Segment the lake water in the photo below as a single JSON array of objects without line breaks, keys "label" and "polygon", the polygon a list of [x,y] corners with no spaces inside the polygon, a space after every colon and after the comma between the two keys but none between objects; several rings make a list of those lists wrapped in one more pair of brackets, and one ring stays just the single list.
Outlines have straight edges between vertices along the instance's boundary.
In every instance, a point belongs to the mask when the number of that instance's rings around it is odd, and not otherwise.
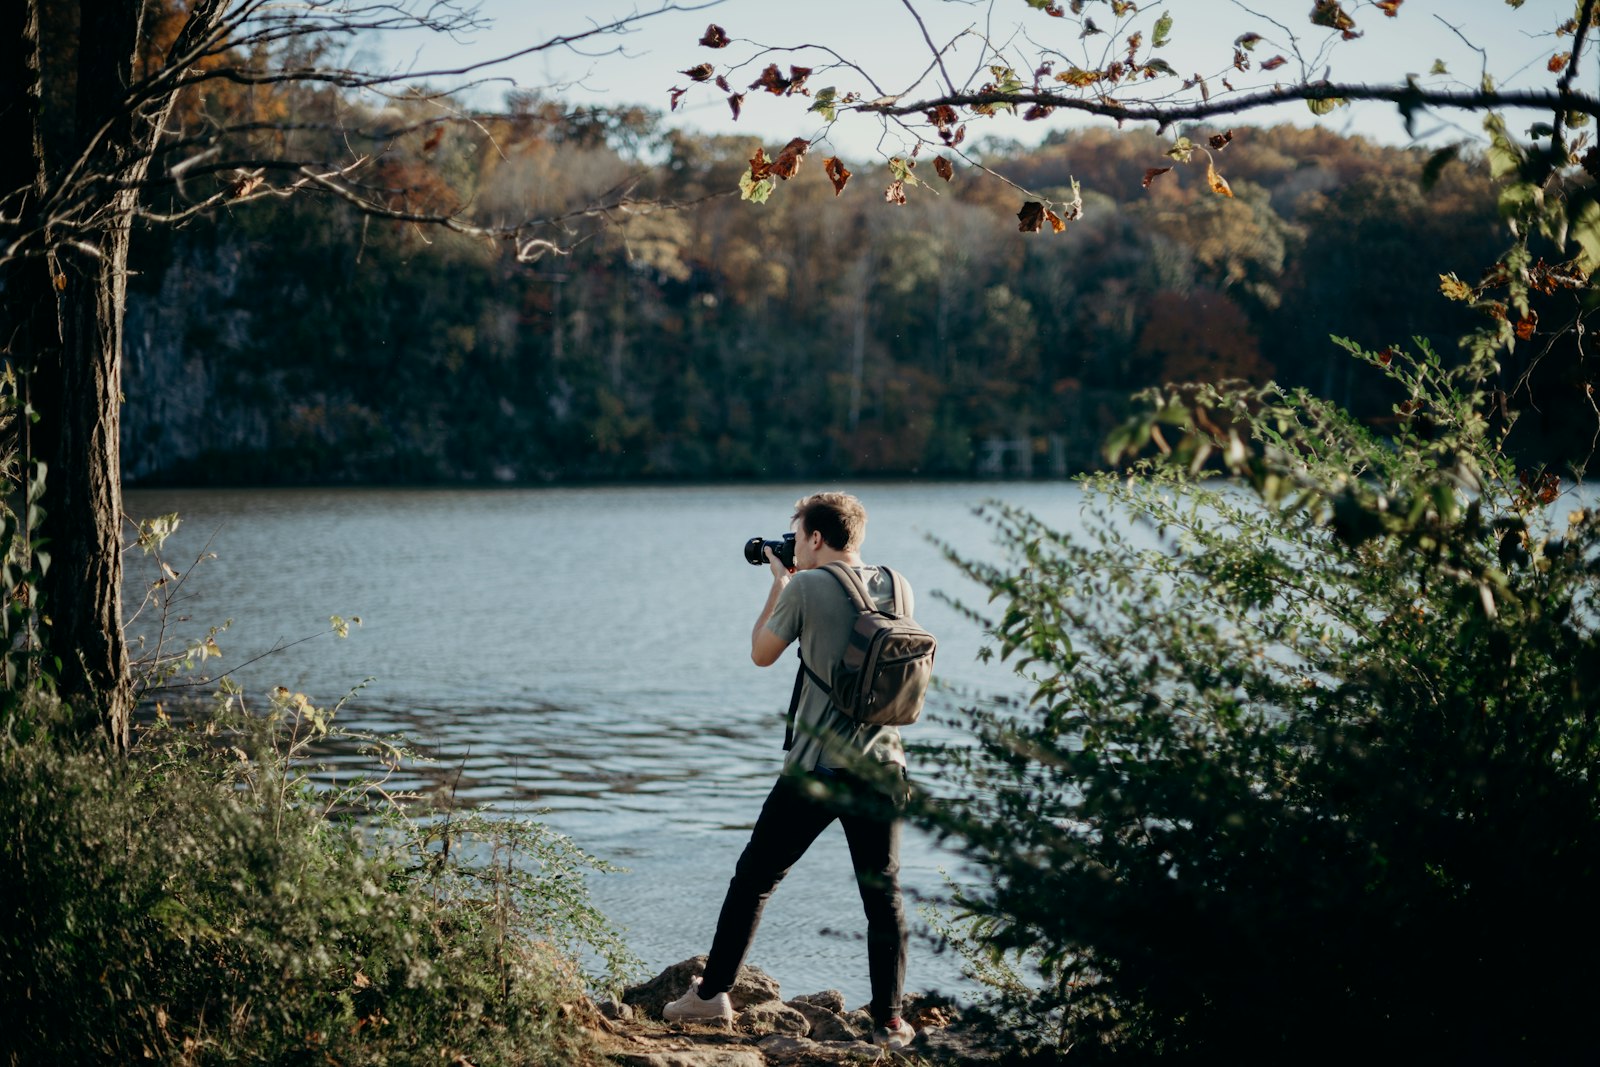
[{"label": "lake water", "polygon": [[[514,811],[546,811],[543,820],[629,872],[592,879],[591,894],[652,971],[708,949],[723,891],[760,805],[781,766],[782,719],[793,680],[793,656],[764,671],[749,662],[749,632],[768,590],[767,572],[743,561],[741,547],[751,535],[779,536],[804,486],[491,490],[357,490],[129,491],[124,508],[137,519],[177,511],[184,521],[164,553],[180,571],[202,550],[216,553],[185,584],[186,636],[232,619],[219,641],[228,667],[326,628],[329,615],[360,616],[347,641],[324,635],[240,669],[237,677],[253,695],[280,683],[328,705],[371,676],[342,716],[353,729],[402,732],[437,757],[460,798]],[[990,497],[1027,508],[1057,525],[1073,525],[1082,496],[1072,484],[870,484],[852,488],[870,511],[864,557],[901,569],[917,589],[917,616],[941,641],[932,715],[1019,686],[1003,666],[977,662],[982,634],[936,593],[981,603],[983,593],[943,559],[931,535],[978,559],[997,556],[988,528],[971,510]],[[862,914],[842,833],[834,826],[817,842],[771,900],[748,961],[775,976],[788,996],[837,987],[852,1005],[868,999]],[[958,874],[958,860],[910,836],[901,863],[913,924],[916,898],[942,894],[941,865]],[[961,989],[957,962],[914,939],[907,989]],[[135,552],[128,558],[131,599],[148,579],[148,563]],[[936,739],[944,727],[925,721],[907,739]]]}]

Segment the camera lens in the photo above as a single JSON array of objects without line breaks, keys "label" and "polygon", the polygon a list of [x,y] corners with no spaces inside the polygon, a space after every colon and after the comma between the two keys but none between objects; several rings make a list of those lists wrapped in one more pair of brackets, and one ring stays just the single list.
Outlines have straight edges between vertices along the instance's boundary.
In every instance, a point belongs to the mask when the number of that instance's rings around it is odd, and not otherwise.
[{"label": "camera lens", "polygon": [[771,540],[753,536],[744,545],[744,557],[750,564],[758,566],[763,565],[767,562],[763,551],[770,548],[773,554],[786,567],[792,570],[794,566],[795,536],[793,532],[783,534],[781,540]]}]

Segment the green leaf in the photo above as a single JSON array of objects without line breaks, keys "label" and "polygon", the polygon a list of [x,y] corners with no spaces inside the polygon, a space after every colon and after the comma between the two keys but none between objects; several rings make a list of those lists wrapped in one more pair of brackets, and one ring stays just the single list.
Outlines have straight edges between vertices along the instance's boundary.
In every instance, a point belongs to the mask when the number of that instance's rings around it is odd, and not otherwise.
[{"label": "green leaf", "polygon": [[1583,270],[1592,273],[1600,269],[1600,200],[1590,199],[1571,216],[1569,235],[1579,246],[1578,267]]},{"label": "green leaf", "polygon": [[1153,31],[1152,46],[1157,48],[1165,46],[1169,42],[1173,21],[1169,12],[1163,12],[1162,16],[1156,22]]},{"label": "green leaf", "polygon": [[1429,73],[1433,75],[1447,75],[1448,71],[1446,65],[1442,59],[1435,59]]},{"label": "green leaf", "polygon": [[1184,136],[1178,138],[1165,154],[1176,161],[1186,163],[1191,160],[1195,148],[1190,138]]},{"label": "green leaf", "polygon": [[1312,113],[1318,116],[1325,116],[1339,107],[1346,105],[1347,101],[1342,98],[1328,98],[1308,100],[1307,104]]},{"label": "green leaf", "polygon": [[1171,65],[1164,60],[1159,58],[1153,58],[1145,64],[1146,71],[1154,71],[1168,75],[1176,76],[1177,72]]},{"label": "green leaf", "polygon": [[903,182],[908,185],[924,185],[913,172],[915,162],[897,157],[888,160],[888,167],[894,180]]},{"label": "green leaf", "polygon": [[816,92],[812,105],[807,111],[820,113],[826,120],[831,122],[836,119],[836,87],[831,86]]},{"label": "green leaf", "polygon": [[1490,167],[1491,177],[1498,180],[1519,171],[1523,165],[1524,159],[1522,152],[1510,139],[1506,134],[1503,122],[1497,116],[1491,115],[1484,121],[1485,129],[1491,134],[1491,143],[1487,154]]},{"label": "green leaf", "polygon": [[746,170],[741,176],[739,185],[742,200],[747,200],[757,204],[764,204],[771,194],[775,185],[769,177],[756,181],[752,179],[750,172]]},{"label": "green leaf", "polygon": [[1026,88],[1026,85],[1013,68],[992,65],[990,69],[996,80],[995,92],[1010,94],[1021,91]]}]

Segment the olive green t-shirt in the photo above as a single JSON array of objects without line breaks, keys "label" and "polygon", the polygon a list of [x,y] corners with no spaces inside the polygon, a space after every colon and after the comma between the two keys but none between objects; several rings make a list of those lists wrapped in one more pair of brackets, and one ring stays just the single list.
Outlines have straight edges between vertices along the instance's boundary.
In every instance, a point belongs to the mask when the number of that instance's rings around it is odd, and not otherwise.
[{"label": "olive green t-shirt", "polygon": [[[765,626],[785,643],[799,638],[801,656],[812,671],[829,680],[836,666],[842,661],[857,614],[853,600],[834,576],[819,568],[799,571],[790,578]],[[785,761],[784,772],[810,771],[816,767],[845,768],[863,756],[881,763],[906,764],[898,727],[857,725],[831,705],[827,694],[807,676],[802,685],[796,716],[793,744]],[[857,569],[880,609],[894,608],[892,582],[878,567],[865,565]],[[914,614],[914,598],[908,582],[900,575],[904,598],[898,609],[904,615]]]}]

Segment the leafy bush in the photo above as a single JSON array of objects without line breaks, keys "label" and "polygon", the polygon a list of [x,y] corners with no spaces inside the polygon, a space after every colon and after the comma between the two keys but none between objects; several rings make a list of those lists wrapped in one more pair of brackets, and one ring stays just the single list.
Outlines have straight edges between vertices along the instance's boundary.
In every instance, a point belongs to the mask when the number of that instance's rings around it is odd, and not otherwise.
[{"label": "leafy bush", "polygon": [[[1572,1062],[1593,1054],[1588,1011],[1600,989],[1592,964],[1600,945],[1592,891],[1600,872],[1600,508],[1573,505],[1551,474],[1516,470],[1486,418],[1494,365],[1485,349],[1452,371],[1419,342],[1417,353],[1350,351],[1391,376],[1403,395],[1393,439],[1377,437],[1335,406],[1303,392],[1207,387],[1158,396],[1117,447],[1159,442],[1167,455],[1088,482],[1082,533],[1066,534],[1004,507],[988,513],[1011,559],[1003,566],[961,563],[1003,609],[990,623],[1000,650],[1036,685],[1025,709],[975,715],[976,745],[943,753],[958,800],[924,808],[922,820],[961,839],[993,879],[962,897],[971,942],[991,967],[998,1009],[1017,1033],[1048,1057],[1071,1048],[1074,1062],[1111,1054],[1245,1063],[1325,1061],[1380,1049],[1435,1062]],[[1205,480],[1207,454],[1220,455],[1237,481]]]},{"label": "leafy bush", "polygon": [[[606,970],[596,981],[618,983],[631,963],[620,942],[587,900],[581,874],[602,865],[542,826],[477,815],[419,817],[375,780],[334,789],[313,779],[307,747],[331,734],[330,713],[280,689],[265,716],[231,711],[189,726],[155,723],[126,760],[60,743],[48,728],[0,739],[0,825],[3,829],[0,944],[0,1062],[335,1063],[437,1063],[570,1064],[589,1058],[576,1013],[587,980],[573,956],[586,951]],[[30,723],[49,723],[50,710],[36,696]]]}]

